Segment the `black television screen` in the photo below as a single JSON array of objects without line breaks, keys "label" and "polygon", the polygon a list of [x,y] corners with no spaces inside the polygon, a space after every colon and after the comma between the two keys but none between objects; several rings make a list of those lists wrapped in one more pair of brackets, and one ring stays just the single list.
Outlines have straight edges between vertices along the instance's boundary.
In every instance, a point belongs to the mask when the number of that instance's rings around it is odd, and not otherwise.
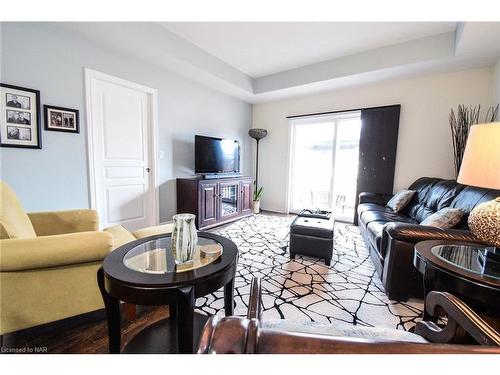
[{"label": "black television screen", "polygon": [[216,138],[197,135],[195,137],[195,173],[199,174],[240,172],[239,161],[240,155],[239,146],[239,142],[235,140]]}]

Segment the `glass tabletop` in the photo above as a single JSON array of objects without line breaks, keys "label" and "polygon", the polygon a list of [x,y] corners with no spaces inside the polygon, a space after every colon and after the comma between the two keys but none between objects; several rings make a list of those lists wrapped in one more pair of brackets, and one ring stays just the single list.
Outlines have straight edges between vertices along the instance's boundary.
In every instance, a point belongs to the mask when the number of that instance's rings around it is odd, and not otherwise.
[{"label": "glass tabletop", "polygon": [[439,245],[431,247],[431,253],[448,263],[470,272],[498,279],[500,279],[500,270],[489,266],[489,262],[485,267],[484,256],[485,247],[480,246],[452,245]]},{"label": "glass tabletop", "polygon": [[[198,236],[198,244],[196,248],[192,263],[180,266],[176,266],[174,256],[171,247],[171,236],[149,241],[138,245],[127,252],[123,258],[123,262],[126,267],[135,271],[144,273],[155,274],[176,273],[191,270],[205,266],[217,260],[222,252],[223,248],[221,244],[215,240]],[[204,256],[201,251],[199,251],[203,248],[212,250],[217,249],[221,252],[216,256]]]}]

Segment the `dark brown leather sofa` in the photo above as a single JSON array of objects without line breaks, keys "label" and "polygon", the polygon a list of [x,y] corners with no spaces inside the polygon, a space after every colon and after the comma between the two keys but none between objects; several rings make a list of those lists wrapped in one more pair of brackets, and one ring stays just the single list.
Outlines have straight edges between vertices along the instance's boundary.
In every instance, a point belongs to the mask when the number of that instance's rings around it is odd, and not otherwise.
[{"label": "dark brown leather sofa", "polygon": [[[390,299],[406,301],[409,297],[423,298],[423,282],[422,275],[413,267],[414,243],[426,240],[452,240],[474,242],[479,242],[467,226],[468,215],[472,209],[482,202],[488,201],[500,196],[500,190],[486,189],[458,184],[456,181],[427,177],[421,177],[408,188],[416,191],[415,196],[402,212],[396,213],[385,206],[392,196],[364,192],[359,195],[358,216],[358,225],[368,247],[376,269],[383,283],[386,293]],[[445,207],[461,208],[465,213],[460,223],[452,229],[443,229],[419,225],[425,218]]]}]

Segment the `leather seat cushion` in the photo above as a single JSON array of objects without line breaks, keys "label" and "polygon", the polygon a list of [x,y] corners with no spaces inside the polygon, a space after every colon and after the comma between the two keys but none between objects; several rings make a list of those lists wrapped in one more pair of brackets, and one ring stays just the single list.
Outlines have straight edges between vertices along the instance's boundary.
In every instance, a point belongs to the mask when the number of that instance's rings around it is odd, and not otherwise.
[{"label": "leather seat cushion", "polygon": [[314,237],[318,237],[323,238],[332,239],[334,234],[334,220],[328,220],[311,218],[301,217],[297,217],[293,222],[290,227],[290,233],[295,234],[299,234]]},{"label": "leather seat cushion", "polygon": [[385,222],[397,222],[412,223],[416,223],[414,220],[407,216],[399,213],[396,213],[391,210],[390,212],[384,211],[366,211],[361,214],[360,219],[367,227],[369,223],[376,221],[381,222],[387,223]]},{"label": "leather seat cushion", "polygon": [[357,212],[360,216],[363,212],[368,211],[377,211],[390,212],[394,212],[393,210],[388,207],[373,203],[363,203],[358,205]]},{"label": "leather seat cushion", "polygon": [[372,245],[375,247],[382,256],[383,258],[385,255],[385,249],[381,248],[381,242],[383,233],[383,229],[386,223],[386,222],[377,221],[373,221],[369,223],[368,222],[366,230],[367,236]]},{"label": "leather seat cushion", "polygon": [[406,331],[387,328],[366,327],[341,323],[336,323],[330,324],[315,322],[300,322],[282,319],[280,320],[266,321],[262,323],[262,328],[291,332],[319,335],[326,335],[332,337],[358,339],[380,340],[391,341],[421,343],[428,343],[424,338],[416,334]]}]

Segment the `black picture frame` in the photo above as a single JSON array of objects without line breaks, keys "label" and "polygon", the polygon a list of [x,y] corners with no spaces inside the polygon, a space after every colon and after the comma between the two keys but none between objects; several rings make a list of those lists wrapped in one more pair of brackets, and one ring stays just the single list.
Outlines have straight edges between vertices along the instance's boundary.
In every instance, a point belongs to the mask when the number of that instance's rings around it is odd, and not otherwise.
[{"label": "black picture frame", "polygon": [[[53,131],[69,133],[80,133],[79,114],[79,110],[75,109],[57,106],[49,105],[44,105],[44,129],[48,131]],[[61,115],[61,126],[51,126],[51,119],[48,117],[53,113],[58,113],[58,111]],[[74,126],[70,127],[65,127],[62,123],[66,120],[65,116],[69,113],[72,114],[74,119]]]},{"label": "black picture frame", "polygon": [[[31,137],[31,131],[36,132],[37,138],[36,144],[30,145],[6,143],[7,142],[2,136],[3,131],[0,131],[0,147],[21,148],[38,149],[42,149],[42,138],[40,112],[40,92],[39,90],[2,83],[0,83],[0,88],[11,89],[24,92],[27,95],[35,95],[35,103],[29,102],[29,108],[16,108],[7,106],[7,99],[8,93],[3,94],[4,90],[0,90],[2,94],[0,98],[0,109],[5,110],[5,114],[0,112],[0,127],[4,127],[11,126],[16,127],[15,123],[9,125],[8,119],[6,117],[6,111],[23,111],[30,114],[29,118],[30,118],[29,128]],[[35,118],[35,123],[31,123],[31,119]]]}]

